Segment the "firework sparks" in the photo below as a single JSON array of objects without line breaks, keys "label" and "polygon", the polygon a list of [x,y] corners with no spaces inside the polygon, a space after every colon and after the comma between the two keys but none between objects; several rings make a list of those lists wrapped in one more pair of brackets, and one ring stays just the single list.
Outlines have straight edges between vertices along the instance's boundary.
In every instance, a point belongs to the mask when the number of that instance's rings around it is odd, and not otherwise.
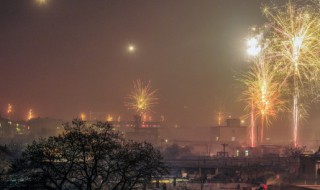
[{"label": "firework sparks", "polygon": [[33,110],[31,109],[29,109],[27,117],[27,120],[30,120],[34,118]]},{"label": "firework sparks", "polygon": [[152,107],[156,104],[158,99],[156,96],[156,94],[157,90],[152,90],[151,83],[150,81],[145,85],[139,80],[135,81],[134,82],[134,89],[128,97],[129,102],[125,102],[125,104],[129,109],[133,109],[134,110],[141,116],[145,114],[146,114],[146,112],[150,111]]},{"label": "firework sparks", "polygon": [[7,109],[7,114],[10,115],[13,113],[13,106],[10,104],[8,104]]},{"label": "firework sparks", "polygon": [[305,109],[305,103],[302,97],[309,97],[313,91],[308,90],[310,85],[314,84],[314,80],[318,80],[315,76],[319,71],[319,55],[320,49],[318,45],[319,39],[319,30],[320,28],[319,15],[316,10],[311,7],[306,5],[301,7],[289,0],[289,3],[282,7],[265,8],[264,13],[269,21],[271,37],[272,37],[272,45],[270,49],[273,51],[274,57],[274,62],[278,65],[279,71],[283,77],[281,84],[288,83],[289,91],[293,100],[292,99],[293,129],[293,140],[295,145],[297,147],[299,119]]},{"label": "firework sparks", "polygon": [[215,97],[214,98],[213,106],[214,110],[214,122],[219,126],[221,126],[229,114],[226,109],[224,104],[227,100],[225,99],[221,96],[217,96]]},{"label": "firework sparks", "polygon": [[258,136],[255,140],[254,135],[256,130],[255,127],[255,123],[256,118],[261,118],[260,129],[260,141],[262,144],[264,137],[264,129],[265,125],[269,126],[271,117],[276,117],[278,112],[284,109],[285,105],[282,99],[280,90],[280,86],[276,79],[277,74],[275,69],[268,61],[270,60],[267,53],[267,49],[269,44],[266,40],[263,39],[263,35],[262,33],[252,38],[249,39],[247,44],[248,46],[247,53],[252,56],[253,65],[250,68],[249,72],[244,78],[243,82],[245,89],[244,94],[244,98],[247,102],[251,112],[250,116],[251,118],[251,146],[255,147],[255,142],[258,140]]},{"label": "firework sparks", "polygon": [[[247,53],[249,56],[253,56],[254,58],[259,55],[259,54],[261,51],[261,46],[259,42],[260,40],[259,36],[255,36],[247,40]],[[255,132],[255,111],[254,104],[253,100],[251,100],[251,117],[250,121],[251,127],[251,147],[254,147],[256,143],[255,140],[254,136]],[[254,27],[252,31],[256,31],[256,27],[255,29]],[[252,97],[250,98],[252,99]]]},{"label": "firework sparks", "polygon": [[255,114],[254,104],[252,100],[251,105],[251,116],[250,120],[251,126],[251,147],[255,147],[256,142],[255,135],[255,116],[254,112]]},{"label": "firework sparks", "polygon": [[[279,83],[276,82],[275,77],[275,73],[270,67],[266,65],[262,67],[258,64],[254,64],[251,68],[251,70],[244,81],[243,81],[246,89],[244,95],[246,100],[250,106],[251,112],[251,124],[254,128],[255,118],[261,117],[260,136],[260,141],[264,140],[263,139],[263,132],[264,124],[270,124],[270,117],[276,117],[278,112],[284,110],[285,104],[284,100],[282,100]],[[251,133],[254,134],[253,129],[252,129]]]}]

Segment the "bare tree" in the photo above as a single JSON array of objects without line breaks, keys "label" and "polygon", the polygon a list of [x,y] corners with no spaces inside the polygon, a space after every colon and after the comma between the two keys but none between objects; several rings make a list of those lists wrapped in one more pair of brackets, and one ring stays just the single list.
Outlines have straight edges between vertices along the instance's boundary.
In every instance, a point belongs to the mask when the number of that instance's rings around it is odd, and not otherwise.
[{"label": "bare tree", "polygon": [[166,167],[162,161],[162,157],[159,151],[154,149],[154,147],[149,143],[143,142],[145,143],[140,143],[131,141],[131,142],[126,143],[122,149],[119,154],[117,165],[118,169],[117,176],[118,179],[116,184],[113,187],[113,189],[119,189],[123,190],[128,189],[142,189],[144,185],[150,182],[153,177],[159,177],[163,174],[167,173]]},{"label": "bare tree", "polygon": [[151,144],[146,143],[126,142],[119,133],[114,131],[110,124],[102,122],[98,122],[94,124],[87,124],[83,121],[79,120],[74,120],[71,125],[65,123],[65,133],[56,137],[51,137],[37,141],[27,147],[22,157],[13,166],[14,175],[24,179],[22,185],[29,187],[39,186],[49,189],[106,189],[107,187],[111,189],[135,189],[149,183],[153,177],[163,174],[166,170],[159,151],[155,150]]}]

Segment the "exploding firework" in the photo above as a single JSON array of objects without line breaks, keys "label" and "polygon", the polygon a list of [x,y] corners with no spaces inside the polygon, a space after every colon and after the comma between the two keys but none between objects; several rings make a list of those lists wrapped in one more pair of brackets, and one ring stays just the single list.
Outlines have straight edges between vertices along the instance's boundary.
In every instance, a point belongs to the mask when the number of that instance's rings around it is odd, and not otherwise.
[{"label": "exploding firework", "polygon": [[260,141],[262,144],[264,137],[264,129],[265,125],[269,125],[271,121],[270,119],[276,117],[278,112],[283,111],[285,107],[285,102],[283,99],[280,89],[280,85],[277,79],[277,73],[273,65],[268,61],[272,60],[269,58],[268,51],[269,41],[264,39],[263,33],[260,34],[248,39],[247,43],[248,47],[247,51],[248,55],[252,56],[252,60],[253,64],[250,68],[249,72],[244,76],[242,81],[244,85],[245,91],[244,89],[243,97],[247,103],[247,108],[249,108],[251,112],[250,114],[251,128],[251,147],[255,146],[255,142],[258,141],[258,136],[255,140],[255,132],[256,119],[260,118],[261,121],[260,126]]},{"label": "exploding firework", "polygon": [[[285,110],[285,102],[282,98],[282,96],[279,83],[277,83],[274,70],[268,66],[270,65],[264,65],[262,68],[260,64],[255,64],[251,67],[250,71],[243,81],[244,85],[246,89],[243,94],[251,110],[251,124],[253,128],[256,118],[261,118],[260,131],[260,140],[262,143],[263,137],[264,124],[269,125],[271,122],[270,118],[275,118],[279,112]],[[252,130],[252,139],[254,134],[253,129]]]},{"label": "exploding firework", "polygon": [[124,103],[128,108],[134,110],[141,116],[145,114],[146,114],[146,112],[150,111],[152,107],[156,104],[158,99],[156,95],[157,90],[152,90],[151,84],[150,80],[145,86],[145,84],[139,80],[133,81],[134,89],[128,97],[128,101]]},{"label": "exploding firework", "polygon": [[264,67],[259,67],[261,66],[256,64],[251,67],[251,69],[243,82],[244,82],[247,90],[244,93],[245,97],[247,97],[248,105],[251,105],[253,102],[254,108],[258,111],[254,112],[256,117],[263,117],[268,124],[270,122],[269,117],[276,117],[277,113],[283,110],[285,103],[281,96],[280,85],[277,81],[275,73],[269,65],[265,65]]},{"label": "exploding firework", "polygon": [[320,30],[319,12],[309,5],[300,6],[292,1],[290,1],[285,6],[277,7],[266,7],[263,11],[268,21],[271,42],[270,50],[273,56],[273,62],[277,67],[277,71],[282,77],[282,81],[279,81],[280,84],[287,84],[289,94],[287,95],[292,101],[293,127],[293,141],[296,147],[297,145],[299,120],[305,113],[307,103],[317,90],[314,90],[314,86],[317,82],[318,78],[316,77],[319,71],[319,54],[320,50],[319,43],[319,28]]}]

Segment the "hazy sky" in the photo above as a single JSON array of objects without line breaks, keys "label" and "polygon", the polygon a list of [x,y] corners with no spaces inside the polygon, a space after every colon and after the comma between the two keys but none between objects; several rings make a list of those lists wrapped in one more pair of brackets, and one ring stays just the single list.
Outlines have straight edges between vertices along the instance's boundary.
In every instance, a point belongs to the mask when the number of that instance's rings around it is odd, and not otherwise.
[{"label": "hazy sky", "polygon": [[[158,89],[159,104],[154,107],[152,115],[157,120],[163,114],[169,125],[192,126],[209,126],[215,124],[214,116],[220,104],[228,114],[235,117],[244,115],[244,105],[238,101],[240,92],[235,76],[247,68],[250,63],[246,62],[245,47],[245,39],[251,26],[263,23],[263,18],[260,11],[262,1],[256,0],[47,0],[47,4],[39,6],[34,0],[0,0],[0,106],[3,111],[9,102],[15,106],[16,117],[23,117],[31,107],[38,116],[68,119],[78,116],[80,112],[99,112],[112,115],[116,118],[119,114],[124,121],[130,119],[134,112],[125,108],[124,104],[125,98],[133,88],[133,80],[140,79],[146,82],[151,79],[153,88]],[[137,49],[133,54],[127,52],[127,44],[134,44]]]}]

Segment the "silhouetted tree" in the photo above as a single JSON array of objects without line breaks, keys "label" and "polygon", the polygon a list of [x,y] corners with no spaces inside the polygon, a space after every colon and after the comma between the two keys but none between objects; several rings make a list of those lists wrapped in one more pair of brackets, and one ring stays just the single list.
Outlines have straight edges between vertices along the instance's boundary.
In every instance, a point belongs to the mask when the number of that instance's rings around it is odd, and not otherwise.
[{"label": "silhouetted tree", "polygon": [[123,190],[130,189],[142,189],[144,185],[150,182],[153,177],[159,177],[163,174],[167,172],[162,161],[162,157],[159,151],[154,149],[154,147],[149,143],[143,142],[145,143],[140,143],[131,141],[125,144],[119,154],[117,165],[118,172],[117,173],[117,182],[112,189],[119,189]]},{"label": "silhouetted tree", "polygon": [[21,176],[26,181],[20,185],[30,187],[30,184],[49,189],[106,189],[107,186],[110,189],[134,189],[142,186],[142,185],[150,182],[152,177],[163,174],[166,170],[164,165],[161,160],[162,158],[159,152],[153,148],[151,144],[145,143],[126,142],[119,133],[114,131],[110,124],[102,122],[87,125],[84,121],[78,120],[74,120],[71,125],[65,123],[65,133],[56,137],[52,137],[33,142],[33,144],[29,145],[23,154],[22,159],[19,159],[13,166],[14,175]]}]

